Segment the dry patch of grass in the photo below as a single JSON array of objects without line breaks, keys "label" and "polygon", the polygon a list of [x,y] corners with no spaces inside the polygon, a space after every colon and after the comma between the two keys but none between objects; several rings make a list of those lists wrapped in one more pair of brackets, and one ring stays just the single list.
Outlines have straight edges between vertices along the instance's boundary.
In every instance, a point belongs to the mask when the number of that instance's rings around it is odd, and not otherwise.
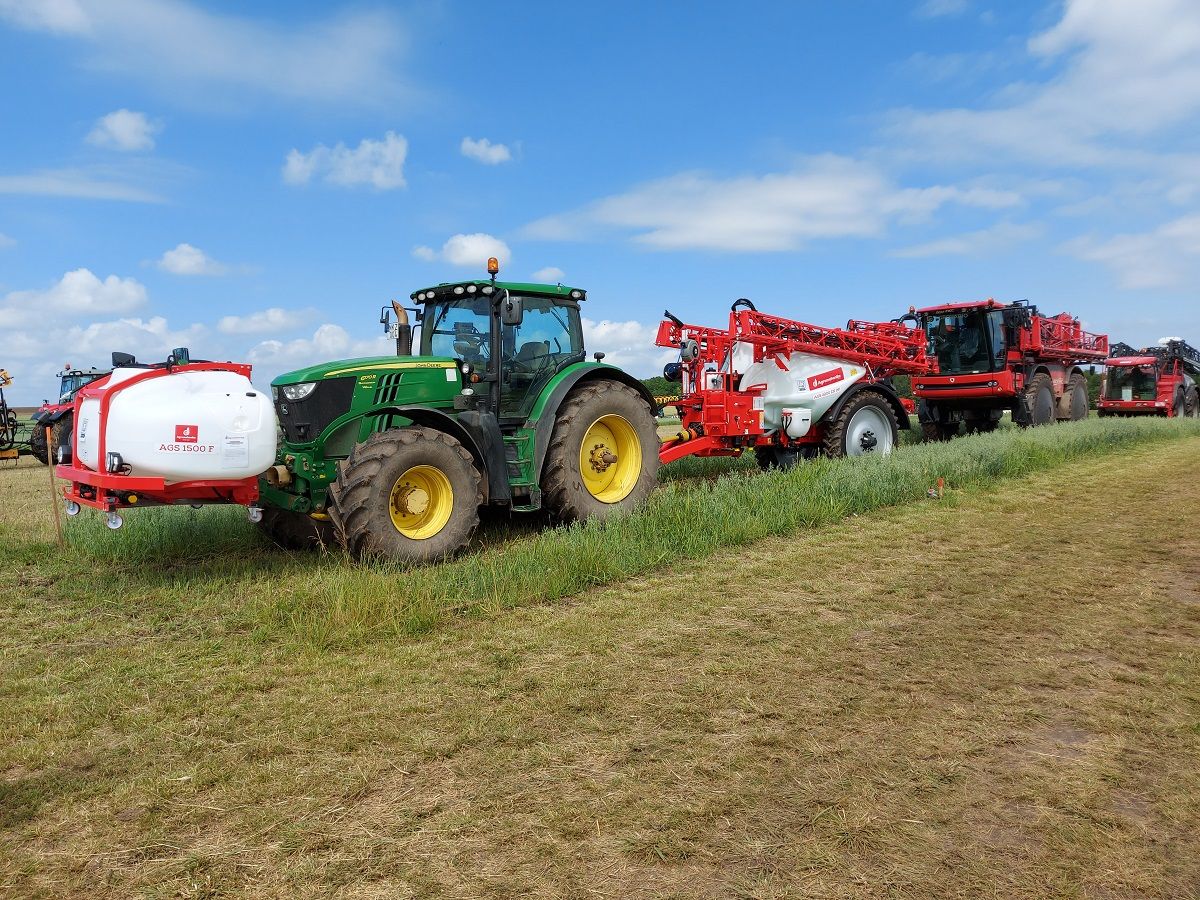
[{"label": "dry patch of grass", "polygon": [[[326,650],[245,631],[238,606],[261,583],[195,565],[161,577],[154,595],[74,598],[34,560],[0,569],[0,892],[14,896],[729,897],[1191,897],[1200,879],[1200,543],[1193,522],[1200,491],[1200,442],[1192,437],[1083,461],[982,492],[881,511],[818,530],[761,541],[572,598],[460,622],[423,637]],[[222,601],[178,608],[202,573]]]}]

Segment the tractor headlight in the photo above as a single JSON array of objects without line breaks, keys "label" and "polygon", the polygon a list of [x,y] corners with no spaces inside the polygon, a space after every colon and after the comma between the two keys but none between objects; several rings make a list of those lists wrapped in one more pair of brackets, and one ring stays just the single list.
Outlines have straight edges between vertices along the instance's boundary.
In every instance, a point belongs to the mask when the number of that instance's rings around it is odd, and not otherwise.
[{"label": "tractor headlight", "polygon": [[318,382],[309,382],[290,385],[285,385],[281,387],[281,391],[286,399],[293,401],[303,400],[313,392],[317,386]]}]

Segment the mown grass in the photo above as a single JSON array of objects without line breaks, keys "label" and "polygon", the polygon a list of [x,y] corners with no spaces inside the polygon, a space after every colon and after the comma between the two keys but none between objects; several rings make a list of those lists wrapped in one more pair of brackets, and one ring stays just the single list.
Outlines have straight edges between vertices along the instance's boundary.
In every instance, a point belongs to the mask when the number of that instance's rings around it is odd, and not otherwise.
[{"label": "mown grass", "polygon": [[[244,612],[308,587],[313,559],[244,548],[226,557],[120,564],[53,552],[45,472],[0,472],[0,541],[31,546],[26,559],[0,561],[0,897],[390,897],[855,898],[968,898],[1172,900],[1195,896],[1200,874],[1200,543],[1192,526],[1200,494],[1200,437],[1121,445],[1030,476],[726,549],[552,604],[532,604],[416,637],[342,648],[260,639],[242,629]],[[367,588],[386,593],[397,579],[381,570]]]},{"label": "mown grass", "polygon": [[[350,645],[366,640],[427,632],[452,616],[490,614],[509,607],[558,600],[594,586],[620,581],[659,567],[707,557],[715,550],[831,523],[850,515],[924,499],[940,478],[951,491],[983,487],[1000,480],[1066,465],[1090,455],[1119,452],[1137,445],[1200,434],[1200,423],[1177,420],[1097,420],[1028,431],[1009,429],[941,444],[908,447],[886,458],[818,460],[786,472],[759,473],[750,462],[711,460],[692,463],[708,476],[667,481],[639,512],[605,522],[539,530],[536,520],[496,524],[497,541],[481,541],[473,551],[441,565],[405,569],[383,563],[357,565],[337,553],[294,556],[284,559],[264,551],[240,509],[152,510],[131,513],[122,532],[107,534],[97,516],[74,521],[67,533],[72,547],[115,569],[133,591],[142,582],[185,581],[190,573],[248,585],[243,625],[264,635],[291,632],[319,645]],[[286,572],[286,583],[270,590],[265,579],[278,579]],[[722,461],[726,473],[711,477]]]}]

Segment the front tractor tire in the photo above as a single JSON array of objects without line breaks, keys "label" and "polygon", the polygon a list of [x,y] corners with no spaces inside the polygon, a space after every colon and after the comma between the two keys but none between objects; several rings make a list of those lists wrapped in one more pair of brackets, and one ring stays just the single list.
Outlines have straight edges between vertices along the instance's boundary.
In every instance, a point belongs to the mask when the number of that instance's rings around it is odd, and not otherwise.
[{"label": "front tractor tire", "polygon": [[318,519],[306,514],[269,506],[264,511],[258,526],[268,541],[285,550],[318,550],[333,547],[337,544],[334,527],[329,519]]},{"label": "front tractor tire", "polygon": [[657,425],[653,413],[646,401],[633,389],[621,383],[606,381],[584,384],[571,392],[558,409],[541,481],[544,505],[557,521],[565,523],[593,518],[602,519],[640,504],[656,488],[659,463]]},{"label": "front tractor tire", "polygon": [[426,563],[445,559],[465,547],[479,523],[479,508],[484,501],[480,474],[470,453],[453,436],[427,427],[415,426],[375,433],[353,448],[329,491],[329,510],[337,537],[354,558],[381,558],[407,563]]},{"label": "front tractor tire", "polygon": [[829,426],[824,439],[825,454],[831,457],[877,455],[889,455],[897,445],[899,438],[899,427],[895,413],[888,401],[878,393],[866,389],[851,397],[840,410]]}]

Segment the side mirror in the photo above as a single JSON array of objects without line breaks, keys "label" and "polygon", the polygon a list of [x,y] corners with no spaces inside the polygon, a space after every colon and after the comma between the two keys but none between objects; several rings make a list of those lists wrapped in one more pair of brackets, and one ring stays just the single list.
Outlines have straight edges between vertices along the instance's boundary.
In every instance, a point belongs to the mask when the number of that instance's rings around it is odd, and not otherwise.
[{"label": "side mirror", "polygon": [[523,319],[523,305],[521,297],[516,297],[506,293],[500,301],[502,324],[506,326],[519,326]]}]

